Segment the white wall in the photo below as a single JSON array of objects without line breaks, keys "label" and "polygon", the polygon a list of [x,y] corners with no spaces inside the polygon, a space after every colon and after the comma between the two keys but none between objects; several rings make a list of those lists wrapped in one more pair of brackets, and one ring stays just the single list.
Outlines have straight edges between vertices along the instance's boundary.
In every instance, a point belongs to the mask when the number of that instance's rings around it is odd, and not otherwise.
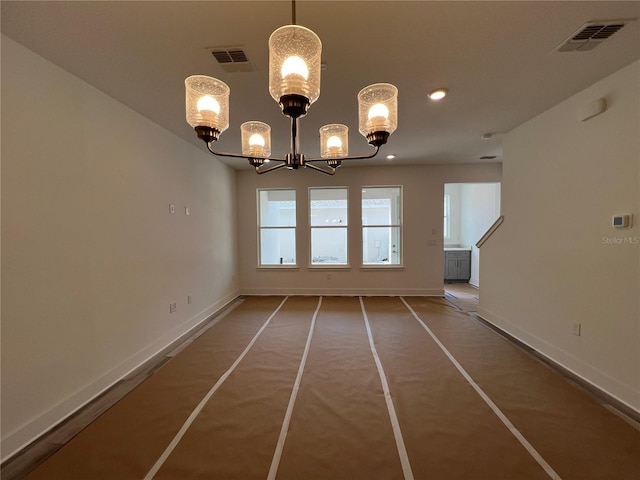
[{"label": "white wall", "polygon": [[480,251],[475,245],[500,215],[500,183],[495,183],[473,184],[461,184],[461,226],[460,243],[471,246],[471,277],[468,283],[480,287],[479,273]]},{"label": "white wall", "polygon": [[[635,62],[510,132],[504,142],[502,205],[505,222],[482,248],[480,314],[564,366],[636,409],[640,410],[640,142],[640,62]],[[584,122],[578,118],[584,106],[604,96],[609,106],[604,113]],[[619,231],[611,227],[611,216],[620,213],[634,213],[634,227]],[[572,335],[572,322],[582,323],[582,336]]]},{"label": "white wall", "polygon": [[[194,326],[237,295],[235,229],[235,172],[202,151],[178,138],[94,88],[3,36],[2,45],[2,459],[43,432]],[[169,314],[169,302],[177,302],[177,312]],[[176,213],[169,214],[169,204],[175,204]],[[184,206],[189,206],[191,215],[184,215]],[[194,298],[191,305],[186,304],[189,293]]]},{"label": "white wall", "polygon": [[[333,178],[310,170],[289,171],[285,169],[259,176],[252,171],[238,172],[238,241],[241,254],[239,261],[242,294],[295,294],[318,293],[326,294],[443,295],[443,196],[445,183],[500,181],[501,169],[499,164],[479,165],[431,166],[402,166],[342,167]],[[364,268],[360,266],[362,256],[360,191],[362,186],[374,186],[403,185],[403,211],[403,269]],[[256,188],[291,188],[297,191],[297,220],[298,228],[297,269],[257,269]],[[308,188],[318,186],[344,186],[349,188],[349,230],[348,247],[351,268],[329,269],[322,267],[310,267],[309,242]],[[371,160],[372,164],[381,163],[381,160]]]}]

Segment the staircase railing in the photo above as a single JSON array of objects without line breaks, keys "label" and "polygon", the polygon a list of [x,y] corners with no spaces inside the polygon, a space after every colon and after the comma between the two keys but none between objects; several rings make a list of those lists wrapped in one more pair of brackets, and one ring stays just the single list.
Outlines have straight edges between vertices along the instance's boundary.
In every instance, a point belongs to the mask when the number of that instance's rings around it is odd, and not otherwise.
[{"label": "staircase railing", "polygon": [[499,227],[503,222],[504,220],[504,215],[500,215],[482,237],[479,240],[476,244],[476,247],[480,248],[491,236]]}]

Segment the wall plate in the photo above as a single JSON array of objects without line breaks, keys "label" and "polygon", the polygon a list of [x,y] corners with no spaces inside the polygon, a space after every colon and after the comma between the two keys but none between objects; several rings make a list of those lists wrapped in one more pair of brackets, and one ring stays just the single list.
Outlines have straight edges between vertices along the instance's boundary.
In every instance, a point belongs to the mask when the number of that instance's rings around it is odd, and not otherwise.
[{"label": "wall plate", "polygon": [[632,214],[623,214],[619,215],[614,215],[612,218],[612,227],[617,228],[629,228],[632,224]]}]

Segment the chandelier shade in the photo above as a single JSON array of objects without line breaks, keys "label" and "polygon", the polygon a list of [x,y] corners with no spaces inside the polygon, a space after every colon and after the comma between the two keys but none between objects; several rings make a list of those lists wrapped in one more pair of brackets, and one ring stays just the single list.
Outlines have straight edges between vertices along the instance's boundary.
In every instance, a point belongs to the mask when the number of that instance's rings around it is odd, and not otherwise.
[{"label": "chandelier shade", "polygon": [[298,100],[305,104],[304,111],[299,116],[305,115],[307,107],[317,100],[320,94],[321,59],[322,45],[318,36],[308,28],[296,25],[287,25],[274,30],[269,39],[269,90],[273,99],[285,109],[292,98],[303,97]]},{"label": "chandelier shade", "polygon": [[271,155],[271,127],[266,123],[255,121],[246,122],[241,125],[241,134],[242,152],[245,157],[256,159],[263,159]]},{"label": "chandelier shade", "polygon": [[389,134],[393,133],[397,127],[397,99],[398,91],[395,86],[387,83],[378,83],[364,88],[358,93],[359,115],[359,132],[364,136],[368,138],[378,132],[385,132]]},{"label": "chandelier shade", "polygon": [[339,159],[339,158],[348,156],[348,127],[341,124],[329,124],[320,128],[321,157],[328,159]]},{"label": "chandelier shade", "polygon": [[229,126],[229,100],[230,88],[223,82],[214,78],[202,75],[192,75],[185,80],[186,103],[186,122],[194,128],[199,127],[207,127],[215,130],[219,134],[226,130]]}]

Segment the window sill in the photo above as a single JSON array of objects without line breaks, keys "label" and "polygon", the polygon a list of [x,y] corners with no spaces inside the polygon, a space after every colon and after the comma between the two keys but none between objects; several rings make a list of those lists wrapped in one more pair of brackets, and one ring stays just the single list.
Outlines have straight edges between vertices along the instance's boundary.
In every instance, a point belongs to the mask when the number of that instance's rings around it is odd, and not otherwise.
[{"label": "window sill", "polygon": [[272,271],[277,270],[300,270],[299,266],[295,265],[265,265],[263,266],[259,266],[255,269],[259,271],[264,270],[268,270]]},{"label": "window sill", "polygon": [[322,271],[329,270],[351,270],[351,266],[349,265],[343,265],[327,264],[323,265],[317,264],[313,264],[315,265],[311,265],[307,266],[307,270],[324,270]]},{"label": "window sill", "polygon": [[365,265],[361,265],[360,268],[362,270],[404,270],[404,265],[394,265],[372,264],[369,264]]}]

